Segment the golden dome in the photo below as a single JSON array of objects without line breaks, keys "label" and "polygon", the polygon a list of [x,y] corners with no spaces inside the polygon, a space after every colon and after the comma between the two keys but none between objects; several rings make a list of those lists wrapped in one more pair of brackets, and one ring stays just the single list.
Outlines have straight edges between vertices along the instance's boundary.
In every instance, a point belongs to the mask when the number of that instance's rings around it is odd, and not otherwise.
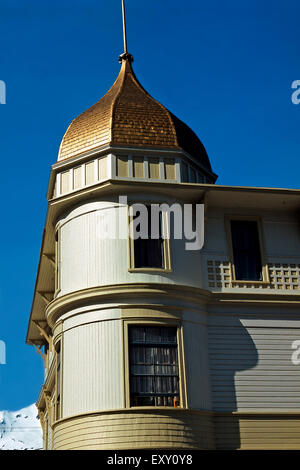
[{"label": "golden dome", "polygon": [[68,128],[64,136],[59,150],[58,161],[65,160],[85,153],[89,151],[94,151],[108,145],[122,147],[179,150],[185,151],[201,164],[205,169],[211,173],[211,166],[205,148],[196,135],[191,129],[146,92],[137,79],[131,66],[132,56],[124,54],[120,57],[122,64],[120,72],[115,82],[107,94],[94,105],[74,119]]}]

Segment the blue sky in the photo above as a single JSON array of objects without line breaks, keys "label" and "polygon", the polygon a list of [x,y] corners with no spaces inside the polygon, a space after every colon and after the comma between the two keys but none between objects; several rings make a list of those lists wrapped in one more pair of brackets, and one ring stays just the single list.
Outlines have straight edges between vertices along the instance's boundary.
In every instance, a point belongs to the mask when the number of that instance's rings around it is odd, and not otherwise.
[{"label": "blue sky", "polygon": [[[192,127],[202,140],[210,157],[214,171],[219,175],[218,184],[299,188],[300,118],[300,105],[292,105],[292,81],[300,79],[300,31],[299,24],[300,4],[298,0],[249,0],[237,1],[155,0],[149,1],[127,0],[128,38],[129,51],[135,56],[134,69],[143,86],[157,99]],[[0,105],[1,204],[2,220],[1,240],[2,260],[0,295],[0,340],[5,341],[7,349],[7,365],[0,365],[0,409],[18,409],[36,401],[42,382],[42,361],[33,348],[24,344],[33,291],[46,209],[46,195],[50,166],[56,161],[59,144],[67,126],[74,117],[97,101],[111,86],[119,71],[118,57],[122,50],[121,0],[0,0],[0,78],[7,84],[7,105]]]}]

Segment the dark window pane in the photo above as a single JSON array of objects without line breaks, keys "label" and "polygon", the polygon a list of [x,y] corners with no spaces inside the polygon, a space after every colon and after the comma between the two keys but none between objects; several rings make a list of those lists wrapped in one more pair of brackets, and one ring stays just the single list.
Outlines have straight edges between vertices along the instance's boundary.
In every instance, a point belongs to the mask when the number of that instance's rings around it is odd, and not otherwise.
[{"label": "dark window pane", "polygon": [[170,327],[135,327],[131,326],[129,330],[130,364],[130,380],[131,402],[132,406],[179,406],[180,402],[179,397],[179,377],[177,347],[177,332],[176,328]]},{"label": "dark window pane", "polygon": [[60,404],[61,384],[61,353],[60,344],[59,342],[57,349],[57,372],[56,377],[57,375],[56,396],[56,418],[57,420],[60,419]]},{"label": "dark window pane", "polygon": [[[164,256],[162,232],[162,220],[160,212],[159,227],[159,239],[151,239],[151,209],[148,205],[147,209],[148,211],[148,239],[143,239],[139,238],[134,241],[134,268],[164,268]],[[138,212],[136,216],[140,216]]]},{"label": "dark window pane", "polygon": [[258,228],[256,221],[245,221],[231,220],[231,228],[233,252],[236,278],[238,280],[249,280],[258,281],[262,280],[262,265],[260,248]]}]

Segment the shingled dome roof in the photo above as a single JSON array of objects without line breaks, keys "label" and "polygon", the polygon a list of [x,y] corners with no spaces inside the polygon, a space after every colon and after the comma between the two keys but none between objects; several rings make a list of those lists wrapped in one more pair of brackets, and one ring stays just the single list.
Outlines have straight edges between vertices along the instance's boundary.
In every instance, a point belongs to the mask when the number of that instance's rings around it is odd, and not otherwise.
[{"label": "shingled dome roof", "polygon": [[137,79],[131,65],[132,57],[128,54],[124,54],[121,58],[122,65],[119,75],[110,90],[94,105],[74,119],[68,128],[64,136],[59,150],[58,161],[64,160],[95,150],[107,145],[122,147],[179,150],[183,150],[189,154],[204,167],[207,171],[211,172],[211,166],[205,148],[194,132],[185,124],[146,92]]}]

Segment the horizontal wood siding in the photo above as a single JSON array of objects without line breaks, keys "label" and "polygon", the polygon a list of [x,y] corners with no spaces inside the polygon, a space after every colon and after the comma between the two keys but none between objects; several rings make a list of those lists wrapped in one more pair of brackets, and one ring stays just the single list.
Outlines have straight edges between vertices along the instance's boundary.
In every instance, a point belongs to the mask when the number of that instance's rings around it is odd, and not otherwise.
[{"label": "horizontal wood siding", "polygon": [[232,449],[242,449],[247,450],[262,449],[293,450],[300,449],[300,418],[295,416],[285,417],[276,416],[270,417],[261,417],[255,416],[251,417],[223,416],[216,416],[214,420],[216,432],[216,448],[221,450]]},{"label": "horizontal wood siding", "polygon": [[79,417],[59,423],[55,426],[54,439],[54,446],[55,450],[119,449],[145,449],[172,448],[209,449],[214,447],[213,434],[213,425],[211,416],[199,415],[188,412],[175,412],[153,411],[136,413],[130,411]]},{"label": "horizontal wood siding", "polygon": [[[300,365],[294,365],[291,360],[293,351],[292,346],[293,341],[300,339],[300,328],[289,326],[289,320],[284,321],[286,326],[270,327],[261,327],[247,326],[237,319],[233,320],[227,317],[227,322],[231,326],[221,325],[209,327],[209,344],[212,387],[213,409],[228,411],[255,409],[259,410],[274,409],[287,409],[300,411]],[[264,323],[268,325],[268,319]],[[232,326],[233,322],[237,326]]]}]

